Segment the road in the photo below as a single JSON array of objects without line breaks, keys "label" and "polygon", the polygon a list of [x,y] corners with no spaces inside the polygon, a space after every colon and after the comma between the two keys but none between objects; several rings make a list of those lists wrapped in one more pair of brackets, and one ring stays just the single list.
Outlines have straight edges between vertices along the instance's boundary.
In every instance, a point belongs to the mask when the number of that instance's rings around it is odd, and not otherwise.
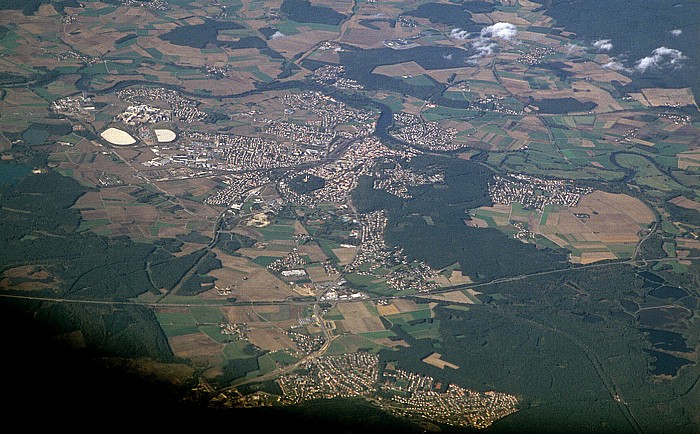
[{"label": "road", "polygon": [[261,376],[250,378],[242,378],[233,382],[229,387],[228,387],[222,391],[234,389],[242,385],[257,382],[267,381],[278,377],[281,375],[291,372],[309,361],[321,356],[328,350],[331,344],[338,336],[331,336],[330,331],[327,329],[325,321],[322,317],[319,305],[314,302],[313,310],[325,338],[325,342],[323,344],[318,350],[307,355],[295,363],[278,369]]},{"label": "road", "polygon": [[[296,304],[301,305],[312,305],[314,314],[325,338],[323,345],[316,351],[305,356],[293,364],[280,368],[260,376],[236,380],[227,387],[215,393],[235,389],[245,384],[261,382],[274,379],[293,371],[314,359],[324,355],[338,335],[333,336],[328,329],[317,300],[309,301],[292,301],[288,300],[283,302],[237,303],[219,303],[203,304],[197,303],[196,306],[214,306],[218,307],[236,305]],[[517,317],[504,311],[496,305],[496,310],[501,314],[514,320],[527,323],[531,326],[547,329],[561,335],[580,348],[592,365],[601,381],[616,404],[635,432],[642,432],[640,425],[610,376],[596,354],[585,345],[582,341],[560,329],[554,328],[527,318]],[[626,264],[635,266],[646,264],[647,260],[641,261],[630,259],[596,264],[591,264],[568,268],[520,275],[474,284],[457,285],[429,292],[435,294],[469,288],[477,288],[502,283],[528,279],[532,277],[553,274],[563,273],[573,270],[593,268],[601,268]],[[144,305],[152,307],[174,307],[191,306],[190,304],[176,303],[149,303],[134,301],[75,300],[62,298],[41,297],[0,294],[0,298],[8,298],[63,303],[75,303],[101,305]],[[698,260],[700,256],[680,258],[660,258],[652,260],[659,262],[671,262],[683,260]],[[369,299],[398,299],[415,296],[416,294],[385,297],[375,297]],[[209,247],[214,245],[218,234],[215,234],[214,239]]]},{"label": "road", "polygon": [[[206,246],[199,250],[205,252],[202,256],[183,276],[173,289],[163,296],[174,295],[178,294],[183,284],[195,273],[199,265],[206,257],[206,252],[210,251],[218,242],[224,217],[228,210],[224,210],[219,215],[212,229],[212,241]],[[298,165],[293,168],[297,170],[306,169],[336,160],[344,155],[346,150],[354,143],[363,140],[365,136],[349,140],[340,140],[336,147],[329,153],[327,157],[314,162]],[[121,158],[125,163],[129,164],[128,160]],[[163,191],[159,187],[154,184],[153,185]],[[187,209],[183,206],[186,211]]]},{"label": "road", "polygon": [[[658,228],[658,222],[656,221],[652,224],[651,228],[648,229],[648,233],[645,234],[637,244],[634,251],[633,255],[630,257],[633,259],[637,258],[640,252],[640,250],[644,242],[650,237],[656,233],[656,229]],[[646,261],[644,258],[640,259],[646,263]]]},{"label": "road", "polygon": [[[362,301],[401,299],[420,295],[439,294],[447,292],[484,287],[497,284],[522,280],[538,276],[562,273],[591,268],[600,268],[623,265],[643,266],[648,262],[674,262],[690,260],[700,260],[700,256],[686,256],[688,257],[664,258],[650,258],[643,260],[636,260],[632,259],[612,261],[603,263],[591,264],[533,273],[524,274],[477,283],[455,285],[424,293],[414,293],[403,295],[370,297],[362,299]],[[183,307],[191,306],[214,307],[239,306],[243,305],[248,306],[253,305],[257,306],[276,305],[299,305],[306,306],[318,304],[318,300],[290,300],[246,302],[237,302],[187,303],[147,302],[135,300],[125,301],[94,300],[86,299],[75,299],[56,297],[43,297],[27,295],[7,294],[0,294],[0,299],[5,298],[52,302],[59,303],[71,303],[120,306],[121,305],[139,305],[149,307]],[[354,300],[340,300],[335,303],[350,302],[357,302]]]}]

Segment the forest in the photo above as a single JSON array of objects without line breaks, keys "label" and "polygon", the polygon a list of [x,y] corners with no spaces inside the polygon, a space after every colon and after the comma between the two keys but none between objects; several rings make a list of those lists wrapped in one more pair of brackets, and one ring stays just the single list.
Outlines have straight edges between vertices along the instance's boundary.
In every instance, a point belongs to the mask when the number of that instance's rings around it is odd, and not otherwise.
[{"label": "forest", "polygon": [[280,7],[280,11],[285,14],[293,21],[304,23],[313,23],[329,25],[338,25],[347,17],[331,8],[321,6],[311,5],[310,0],[284,0]]},{"label": "forest", "polygon": [[430,3],[422,4],[416,9],[405,13],[408,16],[424,18],[429,18],[432,23],[438,23],[455,27],[471,32],[476,32],[480,31],[482,26],[472,20],[472,13],[488,13],[494,10],[493,4],[482,1],[471,1],[458,4]]},{"label": "forest", "polygon": [[[412,345],[394,350],[382,350],[379,355],[384,362],[394,362],[400,367],[414,372],[420,370],[442,382],[450,382],[480,390],[494,390],[514,393],[523,399],[523,410],[498,422],[491,429],[496,432],[567,432],[568,428],[580,432],[582,426],[593,432],[635,432],[640,425],[645,432],[690,432],[698,406],[697,368],[674,371],[674,382],[654,380],[655,364],[676,357],[662,350],[664,345],[675,345],[676,351],[686,346],[686,338],[697,332],[697,325],[686,322],[684,334],[658,331],[652,334],[617,301],[623,299],[644,306],[659,304],[651,299],[632,266],[624,265],[607,266],[531,277],[526,280],[482,286],[485,304],[469,306],[466,311],[444,302],[434,309],[436,322],[439,326],[440,339],[414,339],[398,330],[397,335]],[[443,360],[457,365],[460,369],[439,369],[422,362],[423,357],[433,351],[439,352]],[[617,395],[630,407],[632,416],[613,397]],[[645,408],[658,408],[659,412],[647,412]]]},{"label": "forest", "polygon": [[[567,267],[566,254],[547,249],[538,249],[533,245],[520,242],[495,229],[470,227],[464,222],[469,220],[468,210],[492,204],[487,193],[487,185],[493,174],[490,169],[473,162],[438,156],[417,156],[407,166],[417,171],[441,169],[445,172],[445,185],[426,185],[413,187],[409,190],[413,197],[409,199],[402,199],[380,190],[373,190],[371,178],[362,179],[353,195],[353,201],[361,213],[382,209],[387,210],[389,220],[386,232],[387,244],[402,247],[409,258],[424,261],[437,270],[458,262],[463,273],[480,282],[515,275],[533,273]],[[428,224],[423,216],[429,216],[434,224]]]},{"label": "forest", "polygon": [[[194,272],[182,285],[181,290],[184,294],[195,294],[205,289],[213,280],[205,274],[222,265],[211,253],[201,250],[179,257],[173,255],[182,243],[176,240],[151,244],[133,241],[125,236],[107,237],[88,232],[79,232],[80,213],[71,206],[88,189],[74,180],[47,168],[42,174],[29,173],[12,183],[6,183],[0,198],[0,254],[4,259],[1,271],[29,265],[46,272],[47,280],[58,284],[32,290],[31,295],[63,299],[63,303],[7,303],[23,312],[34,314],[48,334],[61,334],[81,330],[88,348],[129,356],[148,356],[157,359],[172,358],[169,346],[152,311],[142,306],[126,304],[105,304],[87,305],[66,302],[70,300],[87,300],[125,302],[144,293],[160,294],[159,289],[171,290],[177,286],[189,270],[196,265]],[[2,289],[5,294],[27,295],[25,290],[12,286]]]}]

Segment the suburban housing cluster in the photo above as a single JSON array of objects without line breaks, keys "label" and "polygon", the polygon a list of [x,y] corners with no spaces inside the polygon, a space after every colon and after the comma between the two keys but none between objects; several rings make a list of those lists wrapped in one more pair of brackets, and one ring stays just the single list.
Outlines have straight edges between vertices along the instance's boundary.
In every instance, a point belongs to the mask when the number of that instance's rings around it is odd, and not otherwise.
[{"label": "suburban housing cluster", "polygon": [[313,399],[343,397],[371,397],[375,403],[395,414],[411,416],[419,416],[450,425],[478,428],[486,428],[499,419],[516,411],[518,402],[517,396],[493,391],[478,392],[450,384],[445,388],[429,376],[417,374],[388,366],[383,369],[379,369],[379,357],[375,354],[364,352],[357,352],[340,356],[322,356],[310,359],[303,364],[306,374],[302,375],[295,373],[283,375],[277,381],[283,393],[283,399],[293,403],[297,403]]},{"label": "suburban housing cluster", "polygon": [[421,292],[438,288],[440,286],[436,283],[437,273],[425,263],[418,261],[410,261],[403,252],[401,248],[387,246],[384,240],[384,235],[388,219],[384,210],[361,215],[361,231],[359,236],[360,242],[359,249],[353,261],[345,267],[344,272],[386,279],[387,284],[394,290],[401,290],[412,289]]},{"label": "suburban housing cluster", "polygon": [[[122,100],[135,103],[134,107],[141,107],[144,111],[146,108],[152,113],[157,113],[160,109],[148,105],[143,101],[148,101],[152,102],[159,101],[167,103],[170,107],[172,113],[172,117],[181,122],[190,123],[204,120],[208,115],[197,108],[199,102],[184,97],[177,91],[161,88],[143,87],[141,88],[130,88],[118,91],[116,94]],[[133,121],[134,117],[124,113],[121,118],[130,117]]]},{"label": "suburban housing cluster", "polygon": [[488,189],[492,202],[499,204],[521,203],[524,207],[540,211],[547,205],[554,204],[572,207],[577,205],[582,195],[587,194],[593,191],[590,187],[584,187],[576,186],[573,182],[564,180],[549,180],[521,174],[509,174],[505,176],[495,175],[492,183],[490,183]]}]

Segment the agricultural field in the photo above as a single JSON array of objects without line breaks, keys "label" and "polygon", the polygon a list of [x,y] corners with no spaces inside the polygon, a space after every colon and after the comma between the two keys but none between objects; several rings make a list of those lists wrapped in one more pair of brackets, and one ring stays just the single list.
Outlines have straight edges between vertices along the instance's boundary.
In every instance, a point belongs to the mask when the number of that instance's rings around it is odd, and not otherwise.
[{"label": "agricultural field", "polygon": [[643,230],[650,227],[655,221],[655,216],[648,206],[632,196],[595,191],[588,194],[582,195],[580,201],[573,207],[557,206],[547,206],[540,212],[523,208],[517,203],[480,208],[472,211],[474,224],[480,227],[491,227],[500,229],[524,241],[547,246],[546,240],[568,251],[572,262],[585,264],[608,259],[620,259],[632,257]]}]

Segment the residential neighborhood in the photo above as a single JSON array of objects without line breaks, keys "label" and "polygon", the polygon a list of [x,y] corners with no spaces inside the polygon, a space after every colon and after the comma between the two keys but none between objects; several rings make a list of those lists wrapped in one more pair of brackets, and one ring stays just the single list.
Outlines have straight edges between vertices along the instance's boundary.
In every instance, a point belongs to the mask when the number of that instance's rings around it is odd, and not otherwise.
[{"label": "residential neighborhood", "polygon": [[483,429],[488,427],[497,420],[517,411],[519,402],[516,396],[493,391],[481,392],[450,384],[445,388],[431,377],[410,372],[387,365],[384,369],[379,369],[379,357],[375,354],[364,352],[358,352],[339,356],[323,356],[310,359],[303,366],[305,374],[292,373],[281,376],[277,381],[283,393],[283,400],[293,403],[298,403],[313,399],[345,397],[364,397],[370,399],[384,409],[397,415],[424,418],[450,425]]}]

